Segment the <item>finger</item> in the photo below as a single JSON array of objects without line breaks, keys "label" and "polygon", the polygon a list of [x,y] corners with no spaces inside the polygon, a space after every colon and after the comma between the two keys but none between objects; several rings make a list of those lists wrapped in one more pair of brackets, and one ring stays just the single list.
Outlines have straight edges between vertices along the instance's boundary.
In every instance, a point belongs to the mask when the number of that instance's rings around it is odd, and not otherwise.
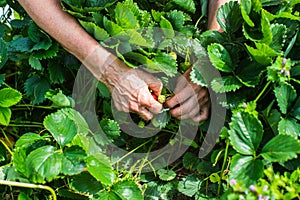
[{"label": "finger", "polygon": [[138,113],[140,110],[139,106],[136,102],[130,101],[129,104],[129,111],[133,112]]},{"label": "finger", "polygon": [[190,110],[191,111],[184,114],[181,116],[179,116],[179,119],[182,120],[187,119],[191,119],[200,113],[199,105],[198,104],[196,109],[196,107]]},{"label": "finger", "polygon": [[147,121],[152,119],[153,118],[153,114],[145,108],[143,107],[141,107],[138,113],[143,119],[147,120]]},{"label": "finger", "polygon": [[206,105],[205,103],[205,105],[201,107],[200,112],[199,114],[198,114],[194,117],[191,119],[195,122],[199,122],[207,120],[209,116],[210,106],[208,102]]},{"label": "finger", "polygon": [[170,112],[172,116],[180,119],[184,119],[182,117],[186,115],[187,117],[190,116],[194,116],[194,115],[190,115],[192,111],[195,114],[195,113],[200,112],[198,102],[196,98],[194,97],[192,97],[190,98],[182,104],[181,104],[177,107],[171,110]]},{"label": "finger", "polygon": [[199,86],[200,87],[197,93],[198,99],[200,101],[204,100],[204,99],[208,100],[209,96],[207,88],[206,88]]},{"label": "finger", "polygon": [[193,96],[196,97],[195,93],[191,87],[188,86],[186,87],[174,96],[167,101],[165,105],[170,108],[172,109],[173,108],[177,105],[179,104],[183,104],[186,100]]},{"label": "finger", "polygon": [[139,70],[139,75],[141,79],[145,81],[145,82],[148,86],[148,88],[150,88],[153,92],[154,94],[158,96],[161,93],[163,86],[162,82],[160,81],[156,78],[150,74],[148,73],[143,72]]},{"label": "finger", "polygon": [[162,104],[161,104],[152,97],[151,93],[147,90],[141,90],[141,91],[138,96],[138,101],[141,106],[146,108],[153,113],[158,114],[162,109]]},{"label": "finger", "polygon": [[180,76],[178,80],[175,88],[173,92],[175,94],[179,93],[181,90],[185,88],[188,83],[188,82],[185,76]]}]

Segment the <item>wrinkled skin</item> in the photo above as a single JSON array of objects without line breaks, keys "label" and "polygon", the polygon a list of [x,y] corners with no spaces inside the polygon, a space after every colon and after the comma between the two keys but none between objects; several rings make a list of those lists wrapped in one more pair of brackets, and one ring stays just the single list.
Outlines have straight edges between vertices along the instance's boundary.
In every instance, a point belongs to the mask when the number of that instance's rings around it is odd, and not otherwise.
[{"label": "wrinkled skin", "polygon": [[162,108],[162,104],[161,104],[153,98],[149,90],[150,89],[154,94],[158,96],[161,92],[162,87],[162,83],[157,79],[150,74],[138,69],[132,69],[127,67],[123,62],[116,58],[107,68],[105,72],[106,78],[106,83],[112,94],[112,98],[115,106],[118,110],[126,112],[134,112],[138,114],[146,120],[151,120],[154,114],[156,114],[160,112]]},{"label": "wrinkled skin", "polygon": [[172,116],[180,120],[191,119],[195,122],[200,122],[205,120],[208,118],[210,109],[210,103],[209,96],[207,88],[197,85],[190,80],[190,74],[192,67],[186,71],[179,79],[176,85],[174,92],[175,95],[172,98],[168,99],[165,105],[170,108],[170,112]]}]

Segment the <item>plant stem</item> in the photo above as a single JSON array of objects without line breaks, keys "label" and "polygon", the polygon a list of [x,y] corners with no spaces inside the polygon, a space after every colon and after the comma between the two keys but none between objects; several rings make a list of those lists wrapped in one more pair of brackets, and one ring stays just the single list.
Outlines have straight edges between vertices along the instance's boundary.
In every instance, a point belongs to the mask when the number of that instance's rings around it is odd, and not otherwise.
[{"label": "plant stem", "polygon": [[29,107],[33,108],[48,109],[53,109],[56,107],[50,106],[36,106],[29,104],[18,104],[20,105],[15,105],[15,107]]},{"label": "plant stem", "polygon": [[136,151],[138,149],[150,142],[152,141],[150,140],[149,140],[145,142],[132,150],[123,156],[113,163],[111,164],[113,165],[119,162],[125,158],[129,155]]},{"label": "plant stem", "polygon": [[220,175],[220,179],[218,185],[218,191],[217,195],[219,196],[221,191],[221,187],[223,175],[223,173],[225,169],[226,164],[228,156],[228,152],[229,146],[230,143],[228,139],[226,141],[226,146],[224,156],[222,167]]},{"label": "plant stem", "polygon": [[2,180],[0,180],[0,184],[3,185],[13,186],[18,187],[28,188],[37,189],[41,189],[46,190],[50,192],[53,198],[53,200],[57,200],[57,197],[54,190],[51,187],[42,185],[38,185],[26,183],[17,182]]},{"label": "plant stem", "polygon": [[[2,133],[4,136],[6,140],[10,147],[13,147],[12,143],[10,141],[5,132],[2,128],[0,128]],[[4,141],[3,140],[3,142],[4,142]]]},{"label": "plant stem", "polygon": [[266,90],[271,83],[271,81],[267,82],[267,83],[263,89],[260,93],[256,98],[254,101],[256,103],[260,98]]},{"label": "plant stem", "polygon": [[205,15],[201,15],[195,24],[195,26],[193,27],[197,28],[199,23],[204,16]]},{"label": "plant stem", "polygon": [[7,145],[1,138],[0,141],[2,144],[7,150],[10,154],[11,155],[13,155],[13,153],[9,147]]},{"label": "plant stem", "polygon": [[29,124],[10,124],[6,126],[9,127],[28,127],[39,128],[43,128],[43,125],[37,125],[31,124],[33,125]]}]

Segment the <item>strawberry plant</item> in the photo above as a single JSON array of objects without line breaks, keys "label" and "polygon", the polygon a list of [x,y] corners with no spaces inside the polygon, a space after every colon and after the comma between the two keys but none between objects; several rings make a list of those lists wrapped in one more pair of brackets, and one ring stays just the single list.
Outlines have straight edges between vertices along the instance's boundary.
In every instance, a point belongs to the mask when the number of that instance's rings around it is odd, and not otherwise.
[{"label": "strawberry plant", "polygon": [[224,32],[206,30],[208,1],[180,0],[155,1],[151,0],[135,1],[131,0],[83,1],[61,0],[62,9],[77,19],[81,26],[104,47],[117,56],[130,67],[145,70],[160,79],[164,85],[162,95],[152,97],[163,104],[168,97],[172,95],[178,77],[193,65],[190,78],[194,83],[209,88],[212,105],[210,119],[200,124],[173,119],[166,107],[149,122],[133,113],[128,114],[116,111],[111,104],[111,94],[104,84],[93,80],[87,71],[82,71],[81,64],[76,58],[67,52],[53,39],[36,25],[16,1],[4,0],[0,2],[2,13],[0,21],[0,193],[4,199],[139,199],[294,199],[299,198],[299,164],[300,144],[299,140],[300,126],[299,48],[300,2],[296,0],[250,0],[230,1],[218,9],[217,20]]}]

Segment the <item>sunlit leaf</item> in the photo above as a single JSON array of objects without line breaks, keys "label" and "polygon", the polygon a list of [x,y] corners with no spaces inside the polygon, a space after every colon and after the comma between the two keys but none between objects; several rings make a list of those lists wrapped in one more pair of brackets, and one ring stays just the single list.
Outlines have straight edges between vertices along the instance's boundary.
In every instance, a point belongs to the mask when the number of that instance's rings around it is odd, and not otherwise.
[{"label": "sunlit leaf", "polygon": [[230,179],[238,180],[242,182],[244,186],[250,186],[250,185],[255,183],[258,179],[262,177],[263,175],[264,166],[262,160],[256,159],[255,159],[251,156],[244,156],[237,154],[233,156],[230,167]]},{"label": "sunlit leaf", "polygon": [[271,139],[267,144],[265,144],[262,150],[261,154],[264,158],[265,159],[271,162],[284,162],[293,158],[295,158],[298,156],[296,155],[300,153],[300,143],[298,139],[293,136],[288,135],[284,134],[279,134]]},{"label": "sunlit leaf", "polygon": [[0,107],[10,107],[18,103],[22,98],[22,94],[18,91],[14,89],[10,88],[5,88],[0,90]]},{"label": "sunlit leaf", "polygon": [[232,144],[234,149],[241,154],[248,155],[254,155],[258,148],[261,142],[263,134],[263,127],[260,121],[253,115],[246,112],[237,112],[232,116],[231,120],[229,133],[230,137],[231,144]]}]

